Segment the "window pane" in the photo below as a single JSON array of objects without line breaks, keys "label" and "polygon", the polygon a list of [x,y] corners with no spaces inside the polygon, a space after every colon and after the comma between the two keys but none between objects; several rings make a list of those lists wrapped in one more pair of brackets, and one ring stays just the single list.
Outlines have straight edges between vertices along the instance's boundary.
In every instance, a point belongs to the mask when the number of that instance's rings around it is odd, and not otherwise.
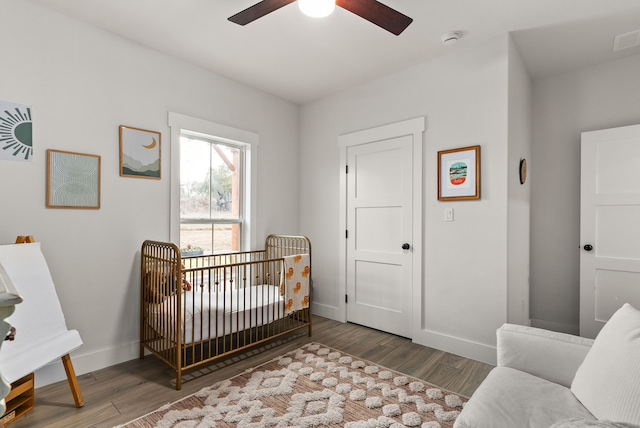
[{"label": "window pane", "polygon": [[238,218],[240,210],[239,207],[239,180],[240,158],[238,149],[233,147],[219,144],[211,144],[211,171],[210,175],[211,191],[211,218]]},{"label": "window pane", "polygon": [[210,213],[209,209],[211,196],[209,179],[210,163],[210,143],[203,141],[186,138],[181,138],[180,151],[180,181],[181,195],[180,206],[181,218],[210,218]]},{"label": "window pane", "polygon": [[203,251],[204,254],[221,253],[225,253],[239,250],[240,237],[239,234],[239,224],[181,224],[180,229],[180,245],[181,251]]},{"label": "window pane", "polygon": [[180,145],[180,247],[185,252],[201,251],[206,254],[228,252],[241,250],[240,246],[243,220],[241,203],[242,199],[244,147],[226,144],[212,140],[182,134]]},{"label": "window pane", "polygon": [[181,218],[186,219],[222,218],[227,219],[232,218],[239,219],[241,210],[240,202],[242,197],[241,188],[241,152],[239,148],[213,142],[182,137],[180,147]]}]

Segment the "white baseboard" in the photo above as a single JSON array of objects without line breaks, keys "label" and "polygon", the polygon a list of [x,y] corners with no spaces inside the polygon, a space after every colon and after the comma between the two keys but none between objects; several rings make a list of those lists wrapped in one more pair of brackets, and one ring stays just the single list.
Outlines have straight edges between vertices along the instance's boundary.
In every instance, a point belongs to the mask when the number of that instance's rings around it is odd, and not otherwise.
[{"label": "white baseboard", "polygon": [[[425,346],[448,352],[492,365],[496,365],[496,347],[475,342],[460,338],[426,330],[420,330],[414,334],[413,342]],[[72,365],[77,376],[118,364],[134,359],[139,358],[139,343],[136,341],[113,348],[105,349],[97,352],[82,354],[82,347],[71,354]],[[35,372],[35,386],[39,387],[65,380],[66,376],[62,362],[58,358]],[[313,314],[334,320],[341,321],[340,308],[320,304],[312,303],[312,310]],[[539,320],[532,320],[532,325],[538,327],[537,323],[548,325],[552,323]]]},{"label": "white baseboard", "polygon": [[[85,354],[82,353],[82,347],[71,353],[71,359],[76,375],[77,376],[118,364],[134,359],[139,358],[139,342],[136,341],[113,348],[109,348],[96,352]],[[35,387],[39,387],[66,380],[66,374],[60,358],[49,363],[35,372]],[[340,320],[339,313],[339,308],[326,305],[312,303],[312,313],[326,318]]]},{"label": "white baseboard", "polygon": [[564,333],[575,335],[579,335],[579,326],[549,321],[537,319],[531,319],[531,326],[548,330]]},{"label": "white baseboard", "polygon": [[322,317],[344,322],[341,318],[338,307],[336,307],[315,303],[312,302],[311,307],[313,315],[317,315]]},{"label": "white baseboard", "polygon": [[413,342],[421,345],[426,346],[478,361],[495,366],[497,361],[496,347],[456,337],[427,330],[420,330],[414,333]]},{"label": "white baseboard", "polygon": [[[132,342],[115,348],[111,348],[87,354],[82,354],[82,347],[70,354],[72,363],[76,376],[78,376],[137,358],[139,358],[139,342]],[[66,374],[60,358],[49,363],[35,372],[35,388],[47,385],[67,379]]]},{"label": "white baseboard", "polygon": [[[442,334],[426,330],[421,330],[414,333],[413,342],[421,345],[426,346],[486,363],[495,366],[497,360],[496,347],[471,341],[457,337]],[[312,310],[313,314],[345,323],[339,309],[341,308],[312,303]]]}]

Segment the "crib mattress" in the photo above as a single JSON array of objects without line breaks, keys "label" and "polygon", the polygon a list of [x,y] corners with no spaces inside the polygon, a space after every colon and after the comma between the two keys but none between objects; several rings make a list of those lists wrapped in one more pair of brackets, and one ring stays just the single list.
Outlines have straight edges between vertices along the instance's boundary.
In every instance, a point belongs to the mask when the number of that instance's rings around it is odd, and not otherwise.
[{"label": "crib mattress", "polygon": [[[182,331],[182,344],[188,344],[218,338],[250,328],[268,324],[284,316],[284,300],[280,294],[278,286],[268,285],[258,285],[224,292],[191,291],[185,292],[181,295],[182,319],[180,324]],[[149,306],[149,319],[154,329],[170,340],[176,340],[176,320],[178,296],[168,297],[163,303]]]}]

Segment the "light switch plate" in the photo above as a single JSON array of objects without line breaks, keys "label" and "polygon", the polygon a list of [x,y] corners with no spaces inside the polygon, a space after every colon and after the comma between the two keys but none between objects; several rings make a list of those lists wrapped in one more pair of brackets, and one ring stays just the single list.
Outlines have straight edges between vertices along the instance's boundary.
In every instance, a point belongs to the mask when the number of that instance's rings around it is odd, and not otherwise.
[{"label": "light switch plate", "polygon": [[450,222],[454,221],[454,213],[453,208],[446,208],[444,214],[444,219],[446,222]]}]

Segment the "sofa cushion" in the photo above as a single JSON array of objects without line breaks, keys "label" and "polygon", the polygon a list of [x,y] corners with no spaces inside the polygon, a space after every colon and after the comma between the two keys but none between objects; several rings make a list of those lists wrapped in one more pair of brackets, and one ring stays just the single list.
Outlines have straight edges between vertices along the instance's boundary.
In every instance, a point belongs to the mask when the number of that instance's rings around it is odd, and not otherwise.
[{"label": "sofa cushion", "polygon": [[547,428],[558,421],[577,417],[586,420],[593,420],[594,418],[575,397],[568,388],[521,371],[507,367],[495,367],[474,393],[472,397],[456,420],[454,427],[459,428],[533,427]]},{"label": "sofa cushion", "polygon": [[604,326],[596,338],[592,347],[576,374],[571,386],[571,390],[587,409],[598,419],[640,424],[640,406],[638,402],[640,395],[640,312],[627,303],[618,310]]},{"label": "sofa cushion", "polygon": [[497,365],[514,368],[551,381],[570,388],[577,370],[583,362],[593,343],[593,340],[572,335],[538,328],[511,324],[504,324],[497,332]]}]

